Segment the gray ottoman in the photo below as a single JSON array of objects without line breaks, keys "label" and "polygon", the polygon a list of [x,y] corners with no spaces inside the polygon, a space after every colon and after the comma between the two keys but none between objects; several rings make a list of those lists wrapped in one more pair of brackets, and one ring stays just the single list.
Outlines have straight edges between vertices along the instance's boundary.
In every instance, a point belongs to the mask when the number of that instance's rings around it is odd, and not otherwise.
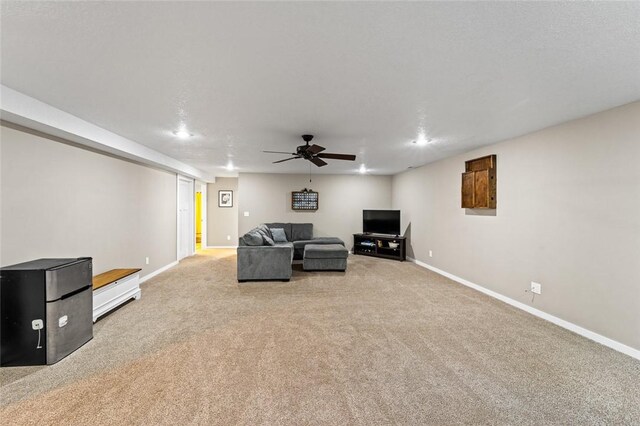
[{"label": "gray ottoman", "polygon": [[345,271],[347,266],[347,261],[348,251],[343,245],[337,244],[307,244],[304,249],[303,266],[304,270],[334,270]]}]

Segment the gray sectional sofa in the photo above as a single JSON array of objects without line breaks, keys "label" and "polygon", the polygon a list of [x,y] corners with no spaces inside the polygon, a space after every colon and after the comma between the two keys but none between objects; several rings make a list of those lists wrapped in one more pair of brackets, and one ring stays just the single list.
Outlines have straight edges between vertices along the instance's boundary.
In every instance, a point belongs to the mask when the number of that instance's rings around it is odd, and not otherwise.
[{"label": "gray sectional sofa", "polygon": [[252,280],[279,280],[288,281],[292,273],[292,261],[303,259],[306,244],[339,244],[344,246],[344,242],[338,238],[332,237],[325,237],[313,238],[313,223],[268,223],[262,224],[248,232],[240,238],[237,253],[237,281],[242,282]]}]

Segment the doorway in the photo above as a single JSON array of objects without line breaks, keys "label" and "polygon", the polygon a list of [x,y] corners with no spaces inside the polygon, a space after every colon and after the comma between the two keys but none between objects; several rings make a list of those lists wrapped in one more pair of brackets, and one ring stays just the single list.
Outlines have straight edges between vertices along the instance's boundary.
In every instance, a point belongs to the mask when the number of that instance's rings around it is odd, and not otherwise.
[{"label": "doorway", "polygon": [[195,195],[195,231],[196,251],[201,250],[202,248],[202,192],[197,191]]},{"label": "doorway", "polygon": [[207,183],[198,181],[196,181],[195,184],[195,216],[194,214],[195,227],[194,231],[195,249],[199,250],[207,248]]},{"label": "doorway", "polygon": [[194,180],[181,176],[177,176],[177,259],[178,261],[188,256],[194,254],[195,243],[194,216]]}]

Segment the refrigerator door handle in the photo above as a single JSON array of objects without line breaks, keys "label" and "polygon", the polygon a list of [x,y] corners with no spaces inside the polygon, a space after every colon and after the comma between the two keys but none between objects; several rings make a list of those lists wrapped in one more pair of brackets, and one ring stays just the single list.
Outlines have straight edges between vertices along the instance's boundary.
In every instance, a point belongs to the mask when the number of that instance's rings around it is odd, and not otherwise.
[{"label": "refrigerator door handle", "polygon": [[58,319],[58,327],[60,328],[66,326],[68,322],[68,317],[66,314]]}]

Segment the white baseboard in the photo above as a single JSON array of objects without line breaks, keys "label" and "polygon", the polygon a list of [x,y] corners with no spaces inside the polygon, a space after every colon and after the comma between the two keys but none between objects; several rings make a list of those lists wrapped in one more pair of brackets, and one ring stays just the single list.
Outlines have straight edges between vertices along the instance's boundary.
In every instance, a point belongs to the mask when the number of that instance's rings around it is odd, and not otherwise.
[{"label": "white baseboard", "polygon": [[208,249],[237,249],[237,245],[232,245],[234,246],[206,246],[203,248]]},{"label": "white baseboard", "polygon": [[420,266],[433,271],[452,280],[490,296],[533,315],[548,321],[596,342],[637,359],[640,360],[640,351],[631,347],[562,319],[493,291],[452,274],[432,266],[413,258],[407,257],[408,260]]},{"label": "white baseboard", "polygon": [[145,276],[140,278],[139,282],[142,283],[171,268],[175,266],[180,262],[176,261],[175,261],[158,269]]}]

